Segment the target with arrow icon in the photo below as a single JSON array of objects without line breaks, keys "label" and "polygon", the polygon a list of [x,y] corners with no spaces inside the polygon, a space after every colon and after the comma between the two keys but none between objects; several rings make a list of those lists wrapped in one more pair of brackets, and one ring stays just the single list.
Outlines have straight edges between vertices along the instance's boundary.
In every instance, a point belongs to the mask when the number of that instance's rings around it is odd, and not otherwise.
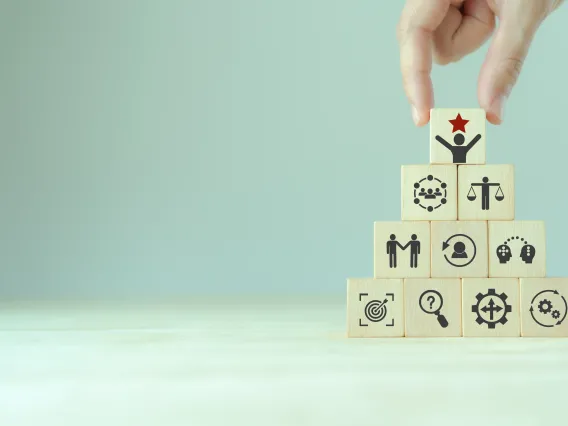
[{"label": "target with arrow icon", "polygon": [[[374,323],[378,323],[383,321],[387,317],[388,311],[388,307],[389,297],[391,302],[394,302],[394,293],[386,293],[384,300],[372,300],[366,303],[364,309],[364,313],[366,320]],[[394,318],[390,318],[392,320],[384,322],[386,327],[393,327],[395,323],[394,322]],[[363,298],[368,296],[368,293],[359,293],[359,301],[363,301]],[[366,327],[368,326],[360,317],[359,322],[359,327]]]}]

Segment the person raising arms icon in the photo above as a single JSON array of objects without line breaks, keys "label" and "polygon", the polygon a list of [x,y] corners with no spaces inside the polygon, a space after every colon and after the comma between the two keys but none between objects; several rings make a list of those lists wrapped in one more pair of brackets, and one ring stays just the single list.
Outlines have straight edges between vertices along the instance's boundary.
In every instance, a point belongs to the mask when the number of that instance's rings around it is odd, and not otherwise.
[{"label": "person raising arms icon", "polygon": [[452,152],[453,156],[453,163],[466,163],[467,154],[475,145],[481,138],[481,134],[476,135],[469,143],[467,146],[463,146],[465,139],[464,134],[459,133],[454,136],[454,140],[455,146],[449,143],[440,136],[438,135],[435,137],[437,141],[441,143],[445,147]]}]

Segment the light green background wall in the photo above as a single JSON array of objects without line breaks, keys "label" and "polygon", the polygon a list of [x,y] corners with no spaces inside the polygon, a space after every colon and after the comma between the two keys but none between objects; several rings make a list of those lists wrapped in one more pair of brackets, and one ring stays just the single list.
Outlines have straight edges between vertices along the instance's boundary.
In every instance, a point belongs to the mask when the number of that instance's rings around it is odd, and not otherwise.
[{"label": "light green background wall", "polygon": [[[414,129],[400,83],[395,28],[402,1],[256,0],[144,1],[4,0],[0,1],[0,296],[7,298],[166,298],[201,293],[344,293],[345,277],[372,275],[372,222],[400,219],[399,165],[428,162],[428,128]],[[516,164],[518,219],[544,219],[548,227],[548,274],[568,276],[567,176],[567,71],[568,12],[565,7],[548,20],[539,33],[506,114],[506,125],[488,128],[488,162]],[[433,70],[438,106],[476,106],[476,81],[484,50],[458,64]]]}]

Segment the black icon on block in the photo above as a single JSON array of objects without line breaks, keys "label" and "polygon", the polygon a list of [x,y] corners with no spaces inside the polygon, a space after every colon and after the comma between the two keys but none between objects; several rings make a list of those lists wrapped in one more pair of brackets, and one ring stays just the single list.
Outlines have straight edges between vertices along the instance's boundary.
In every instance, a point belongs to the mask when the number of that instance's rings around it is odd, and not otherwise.
[{"label": "black icon on block", "polygon": [[395,234],[391,234],[388,241],[386,243],[386,252],[389,257],[389,268],[397,268],[398,254],[398,249],[405,251],[408,248],[410,248],[410,268],[418,268],[418,257],[421,251],[421,243],[418,239],[417,234],[412,234],[409,241],[404,246],[398,241]]},{"label": "black icon on block", "polygon": [[490,210],[490,192],[491,187],[496,187],[497,189],[494,196],[497,201],[503,201],[505,197],[502,189],[500,183],[490,183],[488,177],[483,177],[482,182],[478,183],[472,183],[468,192],[467,197],[469,201],[475,201],[477,197],[474,187],[481,187],[481,204],[482,210]]},{"label": "black icon on block", "polygon": [[[391,302],[394,302],[395,298],[394,293],[386,293],[385,298],[381,300],[372,300],[367,302],[364,308],[364,313],[366,320],[374,323],[378,323],[384,321],[388,314],[388,307],[389,297]],[[388,321],[383,324],[387,327],[394,327],[394,318],[391,318],[389,323]],[[364,320],[360,318],[359,321],[359,326],[364,327],[370,326],[368,323],[363,323]],[[363,301],[363,297],[367,297],[369,293],[359,293],[359,301]]]},{"label": "black icon on block", "polygon": [[455,146],[450,144],[439,135],[436,136],[436,140],[442,144],[445,147],[452,152],[453,158],[453,163],[466,163],[467,154],[473,147],[481,138],[480,134],[476,135],[469,143],[467,146],[463,146],[465,140],[465,136],[460,133],[454,136],[454,142]]},{"label": "black icon on block", "polygon": [[536,250],[534,246],[528,243],[528,241],[518,236],[513,237],[509,238],[501,245],[497,247],[496,254],[501,264],[505,264],[509,262],[512,257],[512,250],[509,243],[521,243],[523,244],[520,251],[519,256],[525,264],[532,264],[533,260],[536,255]]},{"label": "black icon on block", "polygon": [[429,212],[431,212],[437,209],[447,203],[447,184],[432,175],[427,176],[414,184],[414,203],[418,205]]},{"label": "black icon on block", "polygon": [[506,303],[508,296],[504,293],[498,295],[494,289],[488,289],[487,294],[478,293],[476,297],[477,303],[472,306],[472,312],[477,314],[476,322],[480,325],[487,324],[488,329],[495,329],[496,324],[506,324],[508,320],[506,316],[512,311],[512,306]]},{"label": "black icon on block", "polygon": [[465,267],[472,263],[476,257],[477,251],[476,245],[472,238],[465,234],[455,234],[450,237],[443,243],[442,250],[444,252],[452,245],[451,255],[450,252],[444,254],[445,260],[451,265],[457,267]]},{"label": "black icon on block", "polygon": [[543,290],[534,296],[529,310],[534,321],[542,327],[550,328],[562,325],[568,313],[568,305],[565,297],[556,290]]},{"label": "black icon on block", "polygon": [[441,294],[436,290],[425,290],[421,295],[419,299],[419,305],[423,312],[427,314],[431,314],[436,315],[439,325],[443,328],[447,328],[449,324],[445,316],[440,313],[441,309],[443,306],[443,298]]},{"label": "black icon on block", "polygon": [[467,155],[468,153],[481,138],[481,134],[477,134],[465,147],[464,144],[466,139],[464,133],[466,133],[466,124],[471,120],[464,120],[459,112],[455,119],[448,120],[452,126],[452,133],[458,132],[464,132],[455,134],[453,138],[454,146],[441,137],[438,135],[434,138],[452,153],[453,159],[453,163],[466,163]]}]

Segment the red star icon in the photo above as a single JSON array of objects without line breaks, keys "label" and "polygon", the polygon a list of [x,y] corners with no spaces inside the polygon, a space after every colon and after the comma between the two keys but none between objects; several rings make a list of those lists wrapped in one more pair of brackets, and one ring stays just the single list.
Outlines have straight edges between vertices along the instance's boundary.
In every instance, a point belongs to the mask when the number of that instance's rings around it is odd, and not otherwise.
[{"label": "red star icon", "polygon": [[462,118],[460,114],[458,113],[457,117],[453,120],[449,120],[453,127],[452,133],[459,131],[466,132],[465,127],[465,126],[469,121]]}]

